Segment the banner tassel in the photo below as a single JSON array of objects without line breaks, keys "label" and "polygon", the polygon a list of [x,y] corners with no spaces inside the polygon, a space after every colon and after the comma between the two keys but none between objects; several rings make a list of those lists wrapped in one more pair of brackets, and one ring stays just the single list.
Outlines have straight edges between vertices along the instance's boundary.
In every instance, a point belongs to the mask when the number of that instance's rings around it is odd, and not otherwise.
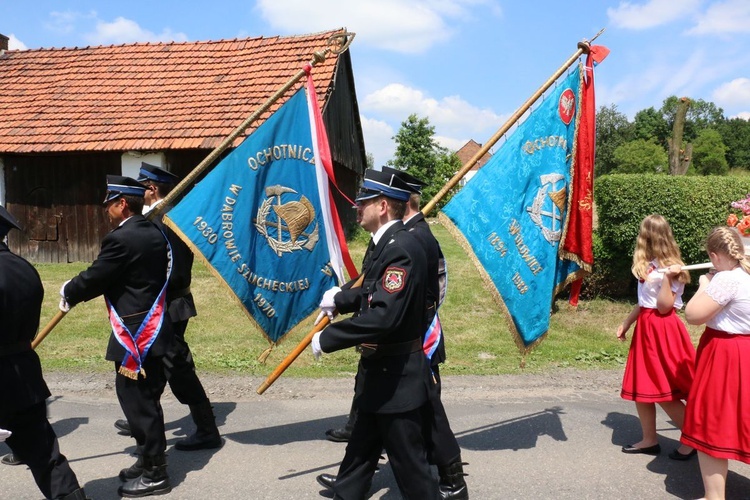
[{"label": "banner tassel", "polygon": [[268,348],[264,350],[258,358],[258,362],[265,364],[266,361],[276,344],[271,344]]}]

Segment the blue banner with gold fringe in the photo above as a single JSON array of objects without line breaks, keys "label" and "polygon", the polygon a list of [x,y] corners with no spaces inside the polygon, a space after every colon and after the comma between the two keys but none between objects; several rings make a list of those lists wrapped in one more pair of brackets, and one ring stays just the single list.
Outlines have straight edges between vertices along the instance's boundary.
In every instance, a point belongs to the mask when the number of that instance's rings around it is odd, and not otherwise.
[{"label": "blue banner with gold fringe", "polygon": [[234,293],[244,309],[272,343],[276,343],[297,324],[317,309],[323,292],[338,283],[337,270],[332,267],[327,238],[331,238],[322,213],[319,186],[307,99],[303,87],[204,177],[164,218],[164,222],[180,235]]},{"label": "blue banner with gold fringe", "polygon": [[572,160],[574,155],[579,97],[581,85],[580,70],[575,69],[544,97],[543,101],[507,139],[492,157],[443,208],[440,218],[474,258],[484,279],[509,318],[511,330],[519,347],[525,352],[541,340],[549,328],[550,311],[555,292],[574,277],[579,268],[576,263],[558,258],[558,250],[563,237],[570,189]]}]

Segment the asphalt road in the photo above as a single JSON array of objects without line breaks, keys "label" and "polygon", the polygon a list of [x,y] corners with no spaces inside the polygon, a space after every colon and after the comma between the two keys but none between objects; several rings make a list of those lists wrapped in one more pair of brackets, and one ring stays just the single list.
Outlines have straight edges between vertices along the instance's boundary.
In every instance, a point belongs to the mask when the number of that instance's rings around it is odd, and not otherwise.
[{"label": "asphalt road", "polygon": [[[471,499],[636,499],[699,498],[703,493],[697,459],[686,462],[671,461],[666,454],[676,446],[679,434],[661,410],[657,415],[663,453],[658,457],[622,454],[619,447],[640,440],[640,430],[633,404],[618,398],[619,372],[565,372],[541,376],[455,377],[444,379],[444,401],[467,465],[468,483]],[[176,451],[172,445],[192,427],[188,412],[168,391],[163,401],[168,431],[168,461],[173,490],[165,499],[316,499],[329,497],[314,480],[322,472],[336,473],[346,445],[325,441],[324,430],[343,423],[351,401],[352,380],[280,380],[263,396],[254,395],[259,379],[235,377],[204,380],[213,400],[225,445],[219,450],[188,452]],[[112,423],[121,416],[109,375],[92,375],[86,380],[57,374],[46,377],[54,395],[49,404],[49,417],[60,438],[60,444],[88,495],[95,500],[117,499],[118,471],[133,462],[134,440],[117,434]],[[0,466],[0,499],[41,499],[26,466]],[[750,465],[730,461],[727,499],[750,499]],[[401,498],[386,459],[375,476],[371,498],[392,500]],[[3,442],[0,453],[9,452]]]}]

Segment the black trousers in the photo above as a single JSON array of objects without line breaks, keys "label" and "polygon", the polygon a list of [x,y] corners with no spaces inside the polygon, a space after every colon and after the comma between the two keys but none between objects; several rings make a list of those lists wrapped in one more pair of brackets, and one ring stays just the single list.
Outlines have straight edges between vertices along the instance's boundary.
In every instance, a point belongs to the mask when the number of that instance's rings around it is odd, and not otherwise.
[{"label": "black trousers", "polygon": [[[135,439],[141,453],[146,457],[155,457],[163,454],[166,449],[166,442],[164,418],[163,412],[160,402],[160,398],[166,386],[166,379],[162,358],[148,355],[143,365],[146,375],[146,379],[139,375],[138,379],[134,380],[116,373],[116,379],[115,385],[117,396],[124,414],[130,425],[132,435]],[[120,363],[115,363],[116,372],[120,368]]]},{"label": "black trousers", "polygon": [[164,364],[169,385],[176,398],[183,404],[193,406],[209,401],[207,395],[197,375],[191,351],[185,339],[185,333],[189,319],[171,323],[174,335],[174,342],[164,358]]},{"label": "black trousers", "polygon": [[438,466],[447,466],[459,460],[461,451],[458,443],[452,430],[444,407],[441,398],[441,384],[439,370],[439,365],[433,365],[432,370],[435,380],[434,395],[425,407],[424,415],[425,423],[424,430],[429,462]]},{"label": "black trousers", "polygon": [[334,488],[335,494],[344,500],[358,500],[366,498],[383,446],[386,451],[401,494],[405,500],[432,500],[438,498],[438,484],[432,473],[427,460],[422,430],[423,407],[408,412],[393,414],[378,414],[359,411],[352,434],[347,446],[345,456],[340,466]]},{"label": "black trousers", "polygon": [[71,469],[65,456],[60,453],[57,437],[47,418],[46,403],[42,401],[26,409],[9,413],[0,411],[0,427],[9,430],[13,433],[6,441],[15,456],[28,466],[42,494],[49,499],[57,499],[65,496],[80,488],[76,475]]}]

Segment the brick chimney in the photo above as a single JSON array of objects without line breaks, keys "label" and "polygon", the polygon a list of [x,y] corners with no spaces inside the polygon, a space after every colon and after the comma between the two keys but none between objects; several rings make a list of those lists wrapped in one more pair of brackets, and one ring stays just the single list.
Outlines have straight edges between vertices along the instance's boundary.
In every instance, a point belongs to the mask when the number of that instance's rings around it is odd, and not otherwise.
[{"label": "brick chimney", "polygon": [[0,35],[0,54],[4,53],[3,52],[8,50],[9,45],[9,39],[8,37],[1,34]]}]

